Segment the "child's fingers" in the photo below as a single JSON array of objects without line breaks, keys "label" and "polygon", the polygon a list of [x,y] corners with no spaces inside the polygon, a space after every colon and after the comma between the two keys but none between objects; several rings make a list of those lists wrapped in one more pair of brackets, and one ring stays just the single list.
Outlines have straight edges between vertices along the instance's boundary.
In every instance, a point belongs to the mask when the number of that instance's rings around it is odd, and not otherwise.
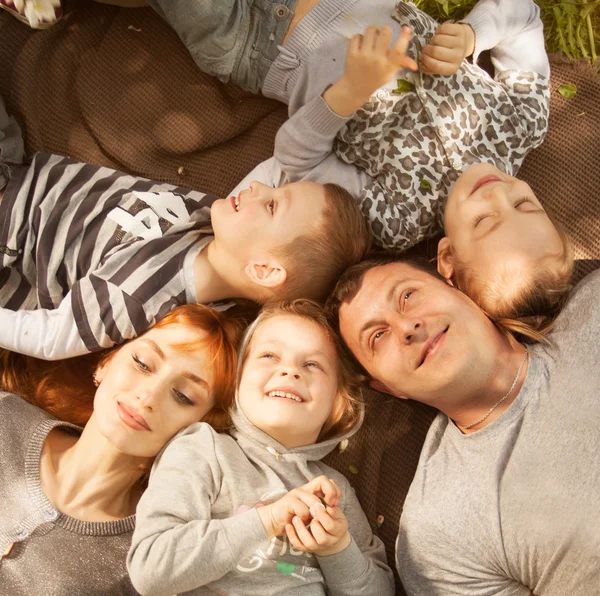
[{"label": "child's fingers", "polygon": [[365,31],[363,35],[363,40],[361,48],[361,52],[371,52],[375,50],[376,41],[378,37],[379,31],[378,27],[371,25]]},{"label": "child's fingers", "polygon": [[452,63],[436,60],[427,55],[421,55],[421,62],[423,66],[423,72],[426,74],[437,74],[446,76],[455,74],[461,64],[457,62]]},{"label": "child's fingers", "polygon": [[305,548],[313,551],[317,549],[319,545],[318,544],[309,530],[300,518],[294,517],[292,521],[292,524],[296,532],[297,537]]},{"label": "child's fingers", "polygon": [[426,47],[439,47],[451,49],[456,50],[462,48],[461,38],[457,36],[453,36],[442,34],[435,34]]},{"label": "child's fingers", "polygon": [[412,35],[412,31],[408,26],[403,26],[396,42],[390,51],[390,56],[393,61],[403,67],[413,70],[418,70],[418,65],[413,59],[406,55],[410,43],[410,39]]},{"label": "child's fingers", "polygon": [[436,30],[434,36],[441,35],[453,36],[454,37],[460,35],[462,27],[462,23],[456,23],[446,22],[439,26]]},{"label": "child's fingers", "polygon": [[358,54],[361,50],[362,45],[363,41],[363,34],[355,34],[350,40],[348,50],[348,55],[354,55]]},{"label": "child's fingers", "polygon": [[385,26],[380,29],[375,41],[375,51],[377,54],[384,55],[389,51],[392,34],[391,27]]},{"label": "child's fingers", "polygon": [[[336,521],[328,511],[332,511],[336,508],[330,508],[327,510],[322,508],[318,508],[316,512],[317,514],[315,518],[327,533],[334,534],[336,529]],[[312,521],[311,526],[312,528]]]},{"label": "child's fingers", "polygon": [[297,550],[303,552],[307,552],[308,550],[302,543],[298,537],[295,529],[293,525],[288,523],[285,527],[285,531],[289,541],[292,546]]},{"label": "child's fingers", "polygon": [[336,539],[333,536],[324,529],[322,525],[317,519],[312,519],[310,526],[310,531],[316,543],[320,546],[327,546]]},{"label": "child's fingers", "polygon": [[445,47],[433,45],[429,45],[422,49],[422,57],[427,56],[433,60],[443,62],[456,63],[460,57],[456,50]]},{"label": "child's fingers", "polygon": [[327,505],[332,506],[337,505],[341,496],[341,490],[333,480],[323,475],[314,479],[303,487],[303,489],[312,493],[315,495],[322,495]]}]

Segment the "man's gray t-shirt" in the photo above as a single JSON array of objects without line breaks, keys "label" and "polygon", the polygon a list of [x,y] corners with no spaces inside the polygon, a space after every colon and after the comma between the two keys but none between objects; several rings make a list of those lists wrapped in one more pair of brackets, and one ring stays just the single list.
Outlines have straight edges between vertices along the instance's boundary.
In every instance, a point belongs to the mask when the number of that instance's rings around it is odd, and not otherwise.
[{"label": "man's gray t-shirt", "polygon": [[464,436],[445,414],[439,414],[429,431],[403,511],[397,543],[396,565],[408,595],[468,594],[474,596],[497,595],[589,596],[600,593],[600,366],[599,361],[600,311],[600,270],[585,278],[572,294],[551,335],[552,347],[537,345],[531,348],[528,374],[519,395],[503,415],[478,432]]}]

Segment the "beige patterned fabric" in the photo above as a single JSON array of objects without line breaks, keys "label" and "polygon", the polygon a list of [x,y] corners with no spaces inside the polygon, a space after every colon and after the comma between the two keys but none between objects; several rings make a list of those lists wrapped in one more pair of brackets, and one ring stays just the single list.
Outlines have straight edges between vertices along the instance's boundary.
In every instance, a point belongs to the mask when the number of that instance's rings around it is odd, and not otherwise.
[{"label": "beige patterned fabric", "polygon": [[[201,74],[175,34],[148,7],[132,10],[80,0],[66,3],[67,17],[47,31],[33,32],[6,14],[0,14],[0,93],[24,129],[27,152],[44,150],[223,196],[258,163],[271,155],[275,132],[286,117],[286,107],[264,98],[252,96]],[[565,228],[573,241],[577,258],[576,279],[600,265],[600,80],[587,65],[552,57],[550,131],[541,147],[528,154],[520,173]],[[367,397],[366,423],[344,453],[335,452],[326,461],[348,476],[373,527],[381,514],[384,520],[377,532],[384,541],[391,562],[399,515],[418,460],[419,453],[434,412],[426,407],[371,392]],[[559,84],[574,83],[578,90],[575,98],[567,101],[556,92]],[[426,249],[432,250],[436,243],[430,242]]]}]

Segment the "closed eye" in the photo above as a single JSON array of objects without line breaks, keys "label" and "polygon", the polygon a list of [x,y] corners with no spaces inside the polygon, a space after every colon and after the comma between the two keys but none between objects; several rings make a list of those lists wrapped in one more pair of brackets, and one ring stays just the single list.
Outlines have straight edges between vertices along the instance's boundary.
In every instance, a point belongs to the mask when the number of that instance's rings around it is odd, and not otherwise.
[{"label": "closed eye", "polygon": [[522,198],[515,203],[514,208],[516,209],[520,207],[522,205],[527,204],[534,205],[534,203],[528,198]]},{"label": "closed eye", "polygon": [[491,214],[489,213],[485,213],[476,217],[476,218],[473,223],[473,228],[475,228],[485,219],[491,216]]},{"label": "closed eye", "polygon": [[276,355],[270,352],[265,352],[259,356],[259,359],[275,359],[276,357]]},{"label": "closed eye", "polygon": [[140,359],[134,354],[133,356],[132,354],[132,358],[136,364],[137,368],[143,372],[150,372],[150,368]]},{"label": "closed eye", "polygon": [[193,401],[184,394],[178,390],[174,390],[175,399],[180,403],[184,404],[185,405],[195,405]]}]

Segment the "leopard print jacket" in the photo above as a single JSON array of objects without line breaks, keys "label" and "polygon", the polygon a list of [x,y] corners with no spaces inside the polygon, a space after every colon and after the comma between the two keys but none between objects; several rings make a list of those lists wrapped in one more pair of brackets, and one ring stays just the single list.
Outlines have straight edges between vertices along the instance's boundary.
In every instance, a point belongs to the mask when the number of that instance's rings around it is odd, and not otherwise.
[{"label": "leopard print jacket", "polygon": [[[380,89],[341,130],[334,144],[334,150],[341,159],[365,171],[372,177],[359,198],[359,204],[377,243],[386,248],[406,249],[441,230],[445,204],[451,187],[465,169],[475,163],[488,162],[511,175],[516,174],[528,152],[541,144],[547,131],[549,108],[549,80],[538,73],[512,70],[499,73],[494,80],[476,65],[464,61],[455,76],[432,76],[410,73],[413,89],[407,91]],[[432,18],[405,2],[399,2],[392,15],[395,20],[412,28],[413,36],[409,53],[418,61],[418,52],[433,35],[438,25]]]}]

